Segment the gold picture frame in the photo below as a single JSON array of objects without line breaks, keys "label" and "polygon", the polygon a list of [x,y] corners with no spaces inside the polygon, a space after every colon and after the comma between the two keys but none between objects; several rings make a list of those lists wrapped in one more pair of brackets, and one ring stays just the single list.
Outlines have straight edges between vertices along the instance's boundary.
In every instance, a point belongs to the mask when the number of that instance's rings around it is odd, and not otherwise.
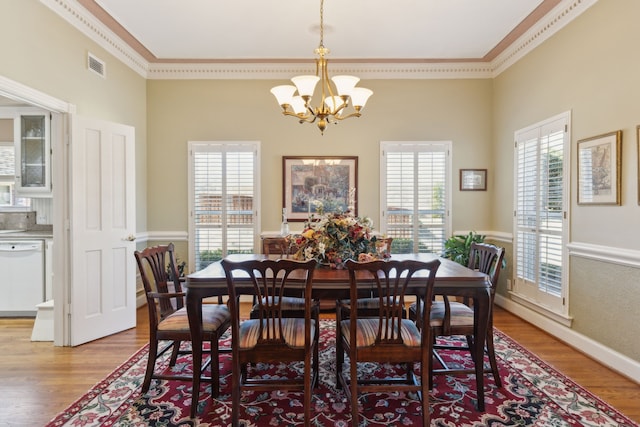
[{"label": "gold picture frame", "polygon": [[610,132],[578,141],[577,154],[578,193],[577,198],[578,205],[621,205],[621,154],[622,130]]},{"label": "gold picture frame", "polygon": [[350,211],[357,216],[357,178],[358,156],[283,156],[283,205],[288,221],[295,222],[306,221],[313,214],[317,214],[319,207],[325,213]]}]

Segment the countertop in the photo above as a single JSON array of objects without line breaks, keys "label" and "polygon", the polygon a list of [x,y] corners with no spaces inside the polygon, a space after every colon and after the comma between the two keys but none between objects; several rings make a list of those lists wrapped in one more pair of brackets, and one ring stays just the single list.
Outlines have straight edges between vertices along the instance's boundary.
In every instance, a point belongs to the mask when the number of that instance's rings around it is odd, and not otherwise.
[{"label": "countertop", "polygon": [[53,238],[53,230],[27,230],[21,231],[7,232],[4,230],[0,230],[0,240],[12,240],[41,239],[49,239]]}]

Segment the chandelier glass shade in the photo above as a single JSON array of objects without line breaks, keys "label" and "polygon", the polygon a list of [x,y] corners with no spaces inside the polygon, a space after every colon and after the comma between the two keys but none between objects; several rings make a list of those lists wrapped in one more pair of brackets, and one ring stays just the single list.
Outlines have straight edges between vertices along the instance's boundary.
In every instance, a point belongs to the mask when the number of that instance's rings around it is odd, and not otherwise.
[{"label": "chandelier glass shade", "polygon": [[[280,85],[272,88],[271,93],[276,97],[278,104],[282,107],[284,115],[297,118],[300,123],[316,123],[322,134],[328,125],[352,117],[360,117],[362,109],[373,92],[369,89],[356,86],[360,79],[354,76],[344,75],[338,75],[330,78],[327,68],[329,50],[323,46],[323,6],[324,0],[321,0],[320,13],[320,43],[318,48],[313,51],[316,55],[316,75],[302,75],[291,78],[293,85]],[[318,83],[320,83],[320,97],[319,102],[315,107],[310,103]]]}]

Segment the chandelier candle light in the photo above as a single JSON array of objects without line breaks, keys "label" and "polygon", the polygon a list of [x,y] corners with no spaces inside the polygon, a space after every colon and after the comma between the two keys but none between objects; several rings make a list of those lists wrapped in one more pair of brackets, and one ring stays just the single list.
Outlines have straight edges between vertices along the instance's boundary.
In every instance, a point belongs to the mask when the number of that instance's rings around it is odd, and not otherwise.
[{"label": "chandelier candle light", "polygon": [[[283,115],[292,116],[298,118],[300,123],[313,123],[317,121],[317,125],[322,134],[329,123],[334,123],[352,117],[360,117],[362,109],[373,92],[369,89],[354,86],[361,80],[356,76],[340,75],[329,78],[327,67],[328,61],[325,56],[329,54],[329,49],[324,47],[323,40],[324,31],[323,14],[323,8],[324,0],[321,0],[320,9],[320,44],[314,51],[317,56],[316,60],[316,75],[305,75],[297,76],[290,79],[295,85],[282,85],[274,87],[271,90],[283,110]],[[310,103],[318,81],[320,84],[320,92],[321,96],[319,106],[313,107]],[[354,110],[349,113],[346,109],[350,103]],[[335,86],[335,91],[332,87],[330,79]]]}]

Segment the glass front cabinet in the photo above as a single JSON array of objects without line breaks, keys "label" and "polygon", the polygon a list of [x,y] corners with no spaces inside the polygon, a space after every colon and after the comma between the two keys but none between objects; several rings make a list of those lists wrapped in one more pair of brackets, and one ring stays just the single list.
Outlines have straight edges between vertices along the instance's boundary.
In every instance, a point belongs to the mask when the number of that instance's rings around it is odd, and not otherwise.
[{"label": "glass front cabinet", "polygon": [[48,112],[20,112],[17,117],[15,131],[17,133],[15,158],[16,162],[16,193],[24,196],[41,197],[51,196],[51,181],[50,160],[51,156],[50,137],[50,116]]}]

